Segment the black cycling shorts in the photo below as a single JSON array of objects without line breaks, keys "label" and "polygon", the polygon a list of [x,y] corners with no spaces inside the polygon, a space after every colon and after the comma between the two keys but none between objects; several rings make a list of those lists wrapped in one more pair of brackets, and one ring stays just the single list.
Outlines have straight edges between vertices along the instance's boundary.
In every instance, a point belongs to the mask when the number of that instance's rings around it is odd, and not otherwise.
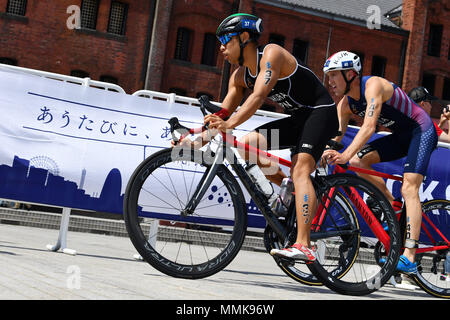
[{"label": "black cycling shorts", "polygon": [[311,108],[303,108],[297,111],[288,117],[267,123],[255,129],[255,131],[265,136],[267,140],[269,150],[275,150],[291,148],[291,156],[300,153],[307,153],[313,156],[316,163],[320,158],[329,140],[336,136],[339,128],[339,124],[336,106],[332,106],[313,109]]}]

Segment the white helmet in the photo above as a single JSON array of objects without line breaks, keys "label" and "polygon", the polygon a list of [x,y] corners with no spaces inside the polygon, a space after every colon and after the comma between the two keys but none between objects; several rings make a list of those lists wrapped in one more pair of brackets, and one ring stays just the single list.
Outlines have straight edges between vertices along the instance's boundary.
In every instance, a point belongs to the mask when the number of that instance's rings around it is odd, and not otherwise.
[{"label": "white helmet", "polygon": [[355,54],[351,52],[347,51],[341,51],[334,54],[327,59],[324,65],[323,70],[325,74],[330,71],[339,70],[349,70],[353,69],[359,74],[361,70],[361,62],[359,57]]}]

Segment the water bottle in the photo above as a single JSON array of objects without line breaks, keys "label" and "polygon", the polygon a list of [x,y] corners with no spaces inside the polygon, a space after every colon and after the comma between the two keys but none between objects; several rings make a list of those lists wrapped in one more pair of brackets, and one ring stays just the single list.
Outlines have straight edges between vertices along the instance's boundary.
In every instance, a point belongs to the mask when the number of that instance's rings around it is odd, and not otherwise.
[{"label": "water bottle", "polygon": [[247,174],[248,173],[252,180],[255,184],[264,194],[267,198],[269,203],[271,203],[275,200],[277,196],[274,191],[273,187],[269,180],[265,177],[264,173],[261,170],[258,165],[254,164],[251,164],[246,167]]},{"label": "water bottle", "polygon": [[293,182],[291,178],[284,178],[282,181],[279,194],[276,200],[273,204],[272,207],[273,211],[277,216],[281,216],[283,217],[287,215],[292,199],[293,192],[294,190],[294,186]]}]

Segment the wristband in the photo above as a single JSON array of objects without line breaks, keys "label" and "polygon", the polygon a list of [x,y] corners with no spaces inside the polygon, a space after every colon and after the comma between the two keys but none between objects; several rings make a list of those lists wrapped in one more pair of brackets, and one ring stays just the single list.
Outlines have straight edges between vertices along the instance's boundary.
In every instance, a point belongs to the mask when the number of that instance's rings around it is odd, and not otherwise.
[{"label": "wristband", "polygon": [[224,120],[225,120],[229,117],[229,113],[227,109],[223,108],[220,108],[222,109],[217,112],[213,114],[223,119]]}]

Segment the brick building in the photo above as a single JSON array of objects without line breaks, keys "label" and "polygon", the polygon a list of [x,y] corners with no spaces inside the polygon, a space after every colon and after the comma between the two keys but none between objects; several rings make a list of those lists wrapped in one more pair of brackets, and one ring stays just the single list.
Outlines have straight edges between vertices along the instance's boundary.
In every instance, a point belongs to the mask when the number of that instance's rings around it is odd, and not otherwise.
[{"label": "brick building", "polygon": [[[414,87],[418,84],[422,84],[431,92],[438,97],[450,103],[450,0],[434,1],[417,0],[415,1],[403,1],[401,23],[402,27],[410,32],[408,47],[408,52],[405,63],[404,87],[408,90]],[[439,106],[435,104],[432,111],[432,116],[439,117],[440,110]]]},{"label": "brick building", "polygon": [[[144,86],[153,18],[154,4],[150,1],[135,1],[123,2],[104,0],[100,1],[92,0],[0,0],[0,62],[14,64],[23,67],[76,76],[117,83],[131,93]],[[81,29],[73,28],[71,24],[75,21],[71,20],[73,4],[81,8]]]},{"label": "brick building", "polygon": [[[260,40],[262,44],[270,42],[279,43],[302,60],[323,80],[322,65],[328,56],[339,50],[350,50],[359,54],[363,60],[363,73],[381,75],[408,90],[422,83],[440,98],[450,100],[450,0],[348,0],[334,1],[314,0],[158,0],[148,1],[126,0],[0,0],[0,63],[15,64],[19,66],[117,83],[129,93],[142,89],[176,93],[193,97],[206,93],[216,100],[221,100],[226,92],[227,80],[232,69],[218,53],[218,43],[214,35],[218,24],[228,15],[235,12],[250,12],[263,18],[264,33]],[[80,19],[76,19],[76,8],[80,9]],[[433,111],[436,116],[439,112],[437,105]]]}]

